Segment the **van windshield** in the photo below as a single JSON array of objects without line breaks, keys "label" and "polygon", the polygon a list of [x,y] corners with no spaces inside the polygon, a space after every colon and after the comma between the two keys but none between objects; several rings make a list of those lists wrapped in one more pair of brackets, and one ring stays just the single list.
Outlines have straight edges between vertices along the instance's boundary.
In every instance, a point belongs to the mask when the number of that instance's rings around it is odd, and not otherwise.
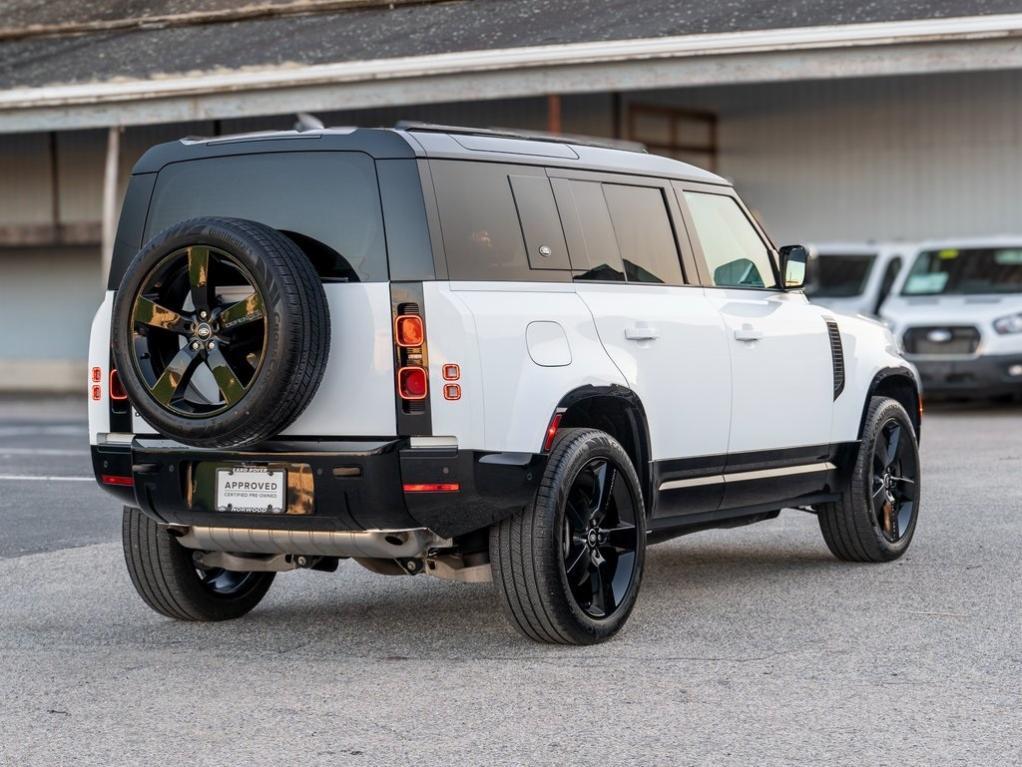
[{"label": "van windshield", "polygon": [[963,295],[1017,293],[1022,292],[1022,246],[1015,248],[1002,248],[944,249],[920,252],[915,261],[903,287],[902,295]]},{"label": "van windshield", "polygon": [[806,288],[807,296],[819,298],[841,298],[858,296],[864,292],[867,280],[876,258],[876,254],[827,254],[820,254],[820,256],[813,265],[811,285]]}]

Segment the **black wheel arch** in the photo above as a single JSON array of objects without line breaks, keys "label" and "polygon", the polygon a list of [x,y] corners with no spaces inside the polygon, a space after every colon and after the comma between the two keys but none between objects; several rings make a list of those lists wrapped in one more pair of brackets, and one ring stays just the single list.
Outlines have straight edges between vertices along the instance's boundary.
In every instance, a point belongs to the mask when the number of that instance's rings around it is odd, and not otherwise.
[{"label": "black wheel arch", "polygon": [[585,385],[569,391],[559,401],[556,411],[562,412],[559,428],[595,428],[608,433],[618,441],[628,454],[639,477],[643,492],[646,516],[651,514],[655,496],[652,485],[651,448],[647,416],[642,401],[634,391],[626,387],[612,384],[607,386]]},{"label": "black wheel arch", "polygon": [[873,378],[868,389],[863,405],[858,432],[858,440],[862,438],[871,399],[876,396],[888,397],[897,401],[905,408],[916,432],[917,442],[921,442],[921,424],[922,396],[919,383],[915,374],[910,368],[903,366],[893,366],[880,369]]}]

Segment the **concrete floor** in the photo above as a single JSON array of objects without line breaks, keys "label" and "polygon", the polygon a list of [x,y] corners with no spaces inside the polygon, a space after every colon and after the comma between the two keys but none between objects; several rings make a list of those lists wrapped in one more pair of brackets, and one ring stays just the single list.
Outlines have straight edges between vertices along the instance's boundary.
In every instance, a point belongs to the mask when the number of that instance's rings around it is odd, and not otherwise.
[{"label": "concrete floor", "polygon": [[847,565],[829,556],[813,517],[793,510],[753,527],[693,535],[651,548],[642,596],[629,624],[615,641],[593,648],[550,648],[527,643],[507,628],[489,585],[457,585],[426,578],[385,578],[344,562],[336,574],[302,572],[280,575],[265,601],[249,617],[230,624],[180,624],[152,614],[135,595],[120,557],[118,505],[90,481],[37,479],[90,476],[82,410],[77,402],[0,400],[0,765],[271,764],[514,764],[771,765],[775,764],[988,765],[1022,763],[1022,563],[1022,409],[934,408],[924,424],[924,506],[914,544],[903,559],[888,565]]}]

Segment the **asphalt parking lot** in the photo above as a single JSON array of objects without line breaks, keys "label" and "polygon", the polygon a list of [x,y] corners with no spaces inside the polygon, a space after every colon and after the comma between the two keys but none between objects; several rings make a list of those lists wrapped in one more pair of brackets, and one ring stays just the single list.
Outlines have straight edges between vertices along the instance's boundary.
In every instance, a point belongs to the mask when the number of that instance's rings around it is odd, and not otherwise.
[{"label": "asphalt parking lot", "polygon": [[832,559],[811,515],[789,510],[773,521],[741,529],[697,534],[652,548],[640,602],[627,629],[614,641],[594,648],[550,648],[530,644],[509,631],[489,585],[455,585],[424,577],[386,578],[344,562],[336,574],[301,572],[281,575],[260,608],[234,624],[180,625],[153,614],[136,597],[121,560],[118,507],[90,481],[83,408],[75,400],[0,401],[0,764],[5,765],[496,764],[770,765],[774,764],[995,765],[1022,763],[1022,408],[963,407],[932,409],[923,428],[924,502],[915,542],[903,560],[883,566],[847,565]]}]

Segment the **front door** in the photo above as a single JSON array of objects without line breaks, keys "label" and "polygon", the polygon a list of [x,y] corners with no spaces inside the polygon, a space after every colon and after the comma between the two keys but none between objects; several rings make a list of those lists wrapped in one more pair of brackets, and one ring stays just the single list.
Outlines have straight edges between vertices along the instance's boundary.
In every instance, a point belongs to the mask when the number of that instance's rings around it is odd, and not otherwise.
[{"label": "front door", "polygon": [[732,414],[728,445],[726,506],[738,506],[751,499],[744,491],[757,486],[743,483],[743,479],[771,480],[772,476],[805,476],[826,472],[834,394],[831,347],[823,309],[809,304],[802,293],[781,291],[770,247],[762,237],[737,199],[729,194],[685,189],[682,193],[704,268],[707,298],[718,310],[726,329],[732,368]]}]

